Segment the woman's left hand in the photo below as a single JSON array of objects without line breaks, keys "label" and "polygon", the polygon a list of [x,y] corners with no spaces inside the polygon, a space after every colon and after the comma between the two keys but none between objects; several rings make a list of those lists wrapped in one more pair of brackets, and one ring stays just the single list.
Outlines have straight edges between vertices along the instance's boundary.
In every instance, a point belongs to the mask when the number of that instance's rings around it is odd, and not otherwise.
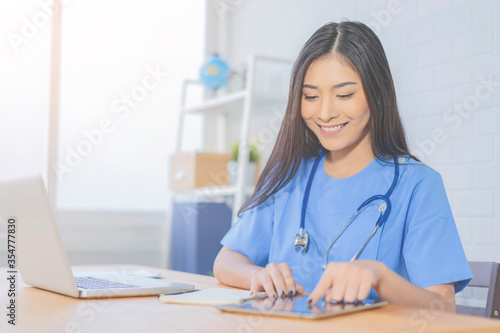
[{"label": "woman's left hand", "polygon": [[375,288],[383,277],[387,268],[383,263],[372,260],[357,260],[352,262],[333,262],[328,265],[317,285],[309,297],[309,302],[315,304],[321,297],[325,296],[325,301],[328,302],[333,300],[338,302],[343,301],[348,302],[361,301],[366,299],[371,288]]}]

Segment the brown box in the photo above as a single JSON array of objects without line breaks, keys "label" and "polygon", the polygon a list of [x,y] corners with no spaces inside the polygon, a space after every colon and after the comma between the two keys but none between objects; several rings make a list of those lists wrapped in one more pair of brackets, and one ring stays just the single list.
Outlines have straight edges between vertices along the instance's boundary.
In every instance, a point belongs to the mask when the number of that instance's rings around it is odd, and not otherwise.
[{"label": "brown box", "polygon": [[171,163],[170,186],[171,190],[187,190],[200,187],[211,186],[224,186],[230,184],[229,173],[228,175],[227,164],[231,158],[231,154],[209,153],[176,153],[171,156]]}]

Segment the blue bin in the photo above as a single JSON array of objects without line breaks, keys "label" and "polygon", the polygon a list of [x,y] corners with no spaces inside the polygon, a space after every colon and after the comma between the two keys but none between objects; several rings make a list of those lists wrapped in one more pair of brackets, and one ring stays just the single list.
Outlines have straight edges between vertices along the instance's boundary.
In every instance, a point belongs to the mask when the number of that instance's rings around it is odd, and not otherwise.
[{"label": "blue bin", "polygon": [[174,203],[172,225],[172,237],[171,241],[172,259],[172,269],[180,271],[205,275],[209,275],[213,270],[213,265],[215,258],[222,247],[220,242],[223,237],[231,227],[231,209],[224,203],[200,202],[198,203]]}]

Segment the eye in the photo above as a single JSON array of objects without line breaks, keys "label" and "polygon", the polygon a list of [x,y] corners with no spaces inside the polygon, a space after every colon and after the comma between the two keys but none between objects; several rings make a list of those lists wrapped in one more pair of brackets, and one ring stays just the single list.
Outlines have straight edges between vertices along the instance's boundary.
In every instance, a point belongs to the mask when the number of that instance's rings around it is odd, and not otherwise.
[{"label": "eye", "polygon": [[304,98],[309,101],[312,101],[318,98],[318,96],[316,96],[304,95]]},{"label": "eye", "polygon": [[353,94],[352,92],[351,94],[342,95],[338,95],[336,96],[340,99],[349,99]]}]

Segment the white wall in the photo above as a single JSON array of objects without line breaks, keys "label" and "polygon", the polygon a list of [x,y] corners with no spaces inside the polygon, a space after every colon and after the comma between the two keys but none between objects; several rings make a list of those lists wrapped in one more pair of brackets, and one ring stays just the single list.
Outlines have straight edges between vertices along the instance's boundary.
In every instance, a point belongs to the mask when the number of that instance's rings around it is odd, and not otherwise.
[{"label": "white wall", "polygon": [[[208,0],[208,9],[217,21],[210,24],[226,26],[224,34],[209,36],[208,52],[215,52],[221,46],[223,55],[235,66],[244,63],[248,54],[253,53],[282,57],[295,58],[303,44],[315,30],[326,22],[347,19],[361,21],[371,26],[378,34],[385,48],[395,80],[401,111],[412,149],[426,163],[440,172],[443,176],[458,228],[469,260],[494,260],[500,263],[500,1],[492,0],[477,1],[457,0],[428,1],[424,0],[341,1],[323,0],[310,1],[296,0],[250,1]],[[484,80],[496,82],[484,85]]]}]

